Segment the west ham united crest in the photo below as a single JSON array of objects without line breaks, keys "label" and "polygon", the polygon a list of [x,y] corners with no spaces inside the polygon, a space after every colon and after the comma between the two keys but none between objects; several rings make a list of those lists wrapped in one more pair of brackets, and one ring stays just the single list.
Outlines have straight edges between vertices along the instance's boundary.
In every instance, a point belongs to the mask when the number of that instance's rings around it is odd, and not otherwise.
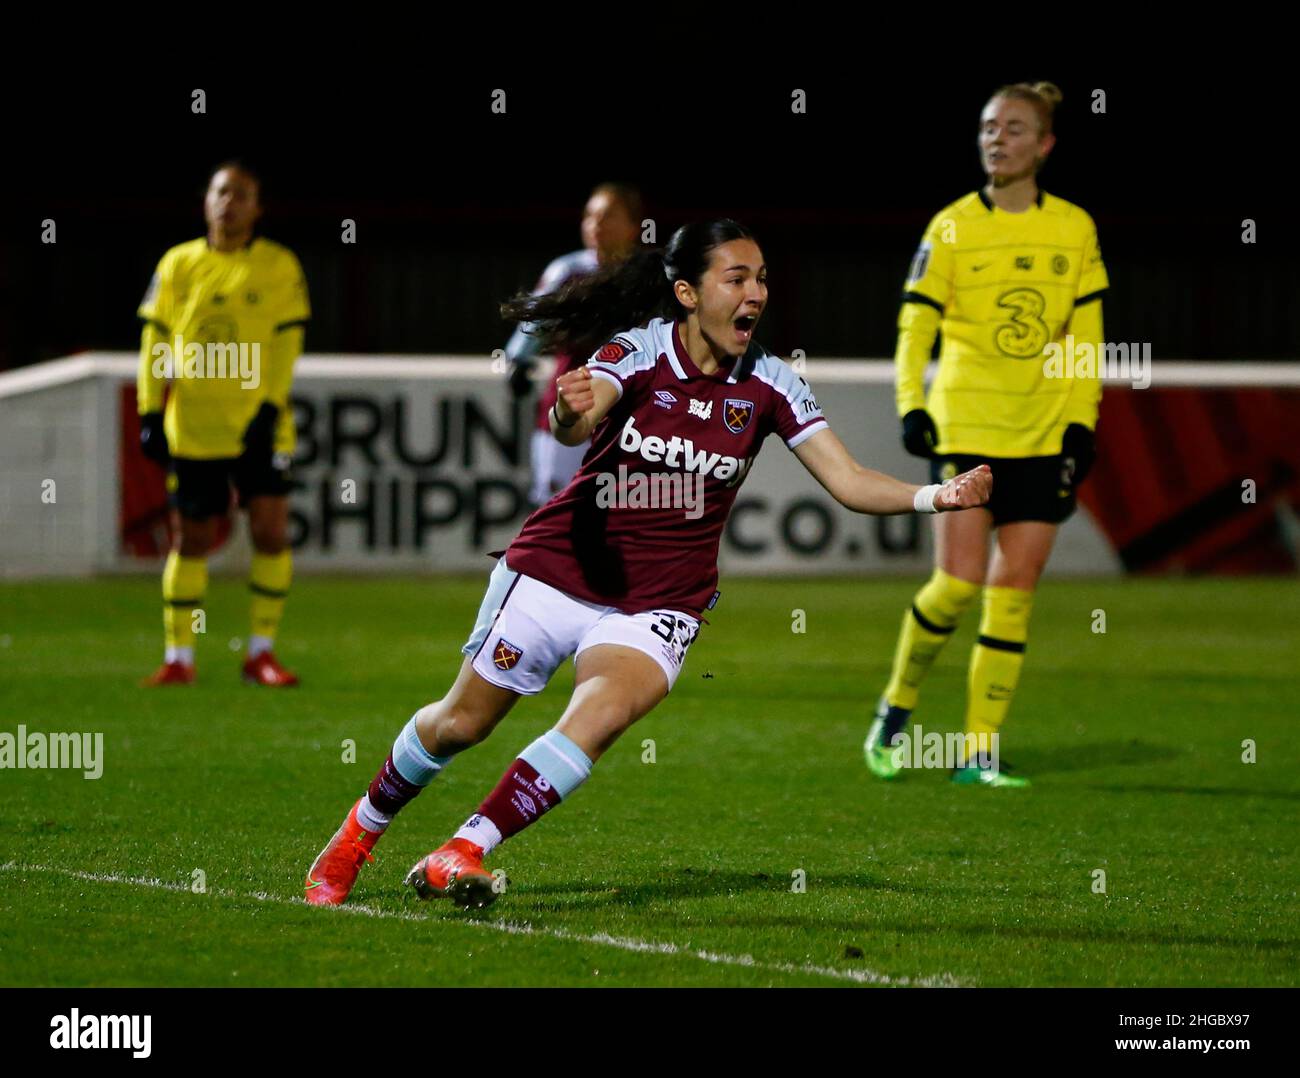
[{"label": "west ham united crest", "polygon": [[513,668],[523,655],[523,649],[516,647],[504,638],[500,638],[493,653],[493,660],[496,667],[504,672]]},{"label": "west ham united crest", "polygon": [[728,430],[735,434],[739,434],[747,428],[754,410],[754,402],[729,398],[724,401],[723,419]]}]

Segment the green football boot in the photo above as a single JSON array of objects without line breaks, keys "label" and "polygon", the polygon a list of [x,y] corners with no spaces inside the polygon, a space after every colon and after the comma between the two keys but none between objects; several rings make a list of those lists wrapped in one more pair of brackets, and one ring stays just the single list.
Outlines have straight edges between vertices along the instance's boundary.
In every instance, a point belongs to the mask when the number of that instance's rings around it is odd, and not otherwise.
[{"label": "green football boot", "polygon": [[1011,774],[1011,766],[1002,761],[999,767],[981,766],[978,762],[954,768],[951,775],[951,780],[954,784],[980,786],[1012,788],[1021,788],[1030,786],[1029,779]]},{"label": "green football boot", "polygon": [[890,707],[882,694],[863,746],[865,761],[872,774],[884,780],[895,780],[902,769],[902,747],[891,747],[889,743],[903,729],[910,717],[911,710]]}]

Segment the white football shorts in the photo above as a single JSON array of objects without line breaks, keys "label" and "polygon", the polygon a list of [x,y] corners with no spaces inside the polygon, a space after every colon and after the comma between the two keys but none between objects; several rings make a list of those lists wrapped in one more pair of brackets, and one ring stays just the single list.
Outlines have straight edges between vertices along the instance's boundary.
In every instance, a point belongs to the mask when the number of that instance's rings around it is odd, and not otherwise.
[{"label": "white football shorts", "polygon": [[633,614],[577,599],[543,582],[508,569],[504,556],[494,568],[472,633],[461,652],[472,658],[473,669],[488,682],[526,696],[539,693],[562,662],[597,644],[615,644],[639,650],[658,662],[672,691],[687,650],[699,632],[699,620],[679,611],[663,609]]}]

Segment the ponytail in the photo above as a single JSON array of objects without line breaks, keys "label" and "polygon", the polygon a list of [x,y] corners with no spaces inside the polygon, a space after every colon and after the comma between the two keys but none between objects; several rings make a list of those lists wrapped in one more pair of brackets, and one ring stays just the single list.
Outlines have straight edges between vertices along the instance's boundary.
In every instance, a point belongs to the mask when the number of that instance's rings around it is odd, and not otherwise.
[{"label": "ponytail", "polygon": [[671,284],[666,275],[663,252],[657,248],[639,248],[623,261],[569,281],[554,292],[541,295],[520,294],[500,306],[503,319],[530,323],[530,333],[539,339],[541,352],[557,352],[585,359],[618,332],[642,325],[654,317],[672,317],[675,306]]},{"label": "ponytail", "polygon": [[500,306],[503,319],[530,324],[529,332],[540,340],[540,350],[585,358],[619,332],[641,326],[654,318],[681,318],[686,312],[674,295],[674,282],[684,280],[698,288],[714,249],[735,239],[756,239],[746,227],[728,218],[686,225],[674,233],[665,249],[641,247],[624,261],[571,280],[552,293],[541,295],[520,294]]}]

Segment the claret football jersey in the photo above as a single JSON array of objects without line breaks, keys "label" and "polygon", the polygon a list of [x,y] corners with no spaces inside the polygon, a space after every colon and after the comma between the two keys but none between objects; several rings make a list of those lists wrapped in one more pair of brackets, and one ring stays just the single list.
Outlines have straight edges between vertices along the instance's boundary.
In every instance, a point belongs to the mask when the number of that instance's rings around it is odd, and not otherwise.
[{"label": "claret football jersey", "polygon": [[591,445],[571,483],[529,517],[506,553],[507,566],[581,599],[633,613],[667,607],[697,616],[706,608],[716,589],[718,550],[723,527],[739,490],[766,436],[775,431],[791,450],[828,425],[809,385],[787,365],[753,342],[744,356],[708,376],[699,371],[684,348],[676,323],[656,318],[648,326],[621,333],[597,351],[588,364],[594,377],[613,383],[620,396],[593,434]]}]

